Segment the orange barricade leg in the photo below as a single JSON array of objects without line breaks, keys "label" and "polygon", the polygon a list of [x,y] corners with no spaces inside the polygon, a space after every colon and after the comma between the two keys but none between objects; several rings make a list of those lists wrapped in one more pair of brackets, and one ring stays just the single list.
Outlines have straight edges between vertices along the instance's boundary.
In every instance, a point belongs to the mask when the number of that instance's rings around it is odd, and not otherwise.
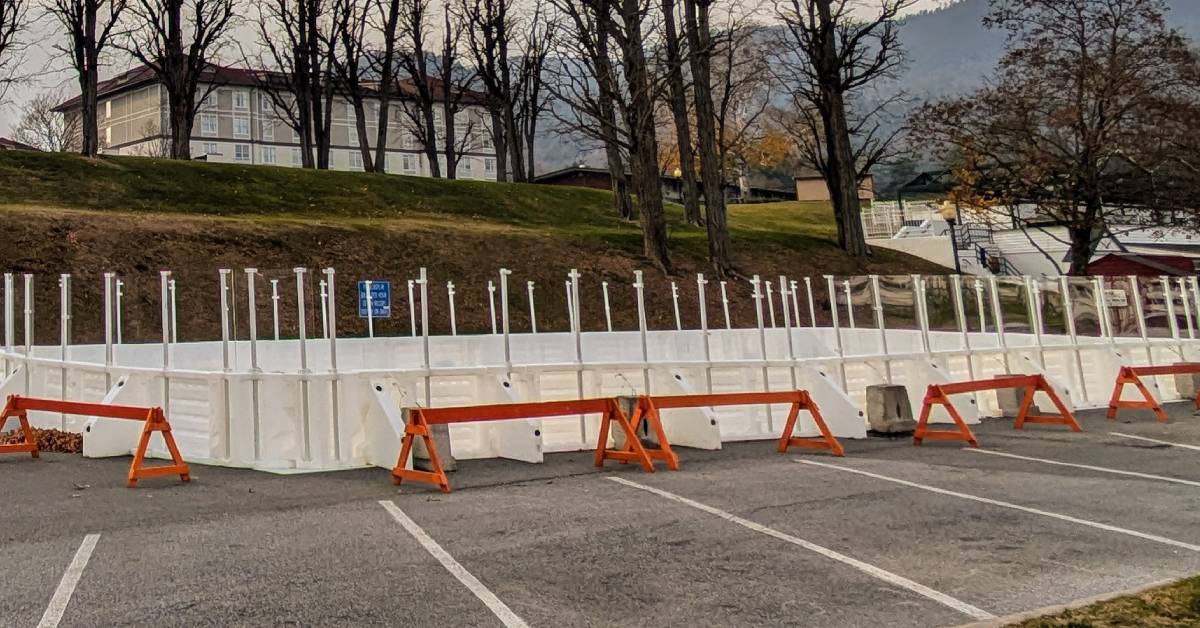
[{"label": "orange barricade leg", "polygon": [[[1159,422],[1168,422],[1169,418],[1161,406],[1154,398],[1133,368],[1129,367],[1122,367],[1118,374],[1107,412],[1107,419],[1115,419],[1119,408],[1134,408],[1150,409],[1154,412]],[[1125,385],[1134,385],[1142,395],[1143,400],[1138,401],[1121,399]]]},{"label": "orange barricade leg", "polygon": [[[1081,428],[1072,414],[1043,376],[1037,375],[1026,389],[1026,393],[1024,397],[1014,425],[1014,429],[1023,429],[1025,423],[1055,424],[1068,425],[1072,431],[1079,432]],[[1035,395],[1039,391],[1045,393],[1051,400],[1059,412],[1059,415],[1029,415]]]},{"label": "orange barricade leg", "polygon": [[[803,448],[828,450],[834,455],[840,457],[844,456],[844,449],[832,434],[819,411],[818,407],[806,392],[802,392],[800,398],[792,404],[784,429],[778,444],[778,453],[786,453],[790,445]],[[821,434],[819,437],[792,437],[801,407],[808,410]]]},{"label": "orange barricade leg", "polygon": [[[959,440],[967,442],[971,447],[979,447],[978,442],[973,433],[956,410],[948,397],[937,384],[929,385],[923,402],[922,409],[917,426],[913,433],[914,445],[921,445],[925,439],[936,440]],[[958,429],[953,431],[945,430],[932,430],[928,428],[928,421],[932,408],[936,404],[945,407]]]},{"label": "orange barricade leg", "polygon": [[[128,487],[135,487],[139,479],[144,478],[178,474],[183,482],[190,482],[190,474],[188,466],[183,460],[181,456],[171,433],[171,428],[161,408],[152,408],[148,413],[135,455],[130,467],[128,478]],[[161,433],[174,464],[149,467],[143,466],[145,455],[151,437],[154,432]]]},{"label": "orange barricade leg", "polygon": [[[430,432],[429,425],[420,409],[411,409],[409,413],[409,420],[406,426],[401,449],[397,463],[392,471],[393,479],[393,484],[399,486],[404,478],[438,486],[443,493],[449,493],[451,489]],[[432,471],[424,471],[406,468],[409,456],[412,451],[414,441],[417,436],[421,436],[427,451]]]},{"label": "orange barricade leg", "polygon": [[[602,416],[595,458],[595,466],[603,467],[605,460],[632,461],[638,462],[646,472],[654,472],[654,466],[650,454],[642,444],[633,425],[621,409],[618,401],[614,399],[609,401],[607,410]],[[616,421],[625,434],[625,446],[620,449],[609,448],[607,443],[611,421]],[[671,460],[674,456],[665,440],[661,440],[661,445],[671,458],[662,458],[668,461],[668,467],[677,470],[679,465],[675,459],[673,468]],[[665,438],[661,430],[661,425],[656,417],[645,417],[654,425],[660,438]],[[635,414],[645,414],[640,401],[635,408]]]},{"label": "orange barricade leg", "polygon": [[[678,458],[671,448],[661,421],[661,417],[651,398],[642,396],[635,407],[634,414],[630,419],[630,425],[636,434],[642,422],[646,421],[655,434],[660,447],[654,448],[643,446],[646,453],[652,460],[663,460],[669,470],[679,470]],[[628,441],[623,449],[623,451],[632,451]]]},{"label": "orange barricade leg", "polygon": [[29,425],[27,415],[24,410],[14,410],[13,405],[13,399],[11,396],[0,415],[0,431],[2,433],[9,418],[16,418],[19,423],[19,428],[23,436],[23,442],[10,444],[0,445],[0,454],[7,453],[30,453],[33,458],[39,458],[39,451],[36,439]]}]

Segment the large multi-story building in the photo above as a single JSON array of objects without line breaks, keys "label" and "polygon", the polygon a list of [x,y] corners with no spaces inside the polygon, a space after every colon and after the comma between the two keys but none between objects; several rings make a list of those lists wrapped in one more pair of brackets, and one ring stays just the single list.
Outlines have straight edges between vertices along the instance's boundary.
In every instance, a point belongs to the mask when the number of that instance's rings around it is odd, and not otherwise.
[{"label": "large multi-story building", "polygon": [[[277,109],[272,95],[261,88],[261,73],[238,68],[214,66],[206,75],[198,94],[208,94],[201,104],[192,130],[191,153],[194,158],[217,162],[299,167],[303,159],[298,135]],[[102,154],[165,156],[169,145],[167,93],[150,69],[140,65],[98,85],[98,128]],[[456,171],[459,179],[494,179],[496,175],[495,151],[486,127],[489,119],[480,94],[470,93],[456,119],[456,132],[464,149]],[[429,161],[401,106],[392,106],[388,136],[386,169],[389,173],[428,176],[431,172]],[[332,110],[330,167],[340,170],[363,170],[363,162],[357,139],[353,109],[345,99],[334,98]],[[377,135],[378,101],[367,100],[367,133],[372,145]],[[56,110],[67,116],[80,116],[81,109],[79,96],[60,104]],[[435,123],[444,135],[441,106],[435,109]],[[401,84],[401,98],[412,93],[413,86]],[[440,172],[445,172],[444,155],[439,155]]]}]

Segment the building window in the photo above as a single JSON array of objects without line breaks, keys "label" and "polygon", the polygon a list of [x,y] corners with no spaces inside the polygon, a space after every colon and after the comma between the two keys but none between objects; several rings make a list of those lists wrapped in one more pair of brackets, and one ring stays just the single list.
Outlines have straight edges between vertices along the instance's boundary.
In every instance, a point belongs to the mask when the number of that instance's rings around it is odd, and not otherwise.
[{"label": "building window", "polygon": [[496,174],[496,160],[493,158],[485,158],[484,163],[485,175],[489,177],[494,177]]},{"label": "building window", "polygon": [[235,117],[233,120],[233,132],[235,138],[246,139],[250,138],[250,121],[248,117]]},{"label": "building window", "polygon": [[216,143],[203,143],[203,150],[206,155],[219,155],[218,146]]},{"label": "building window", "polygon": [[267,164],[276,164],[276,148],[272,146],[266,146],[261,148],[262,163]]},{"label": "building window", "polygon": [[218,133],[218,120],[216,114],[206,113],[200,115],[201,127],[201,136],[216,136]]},{"label": "building window", "polygon": [[408,149],[412,149],[415,144],[415,134],[407,130],[403,130],[401,133],[401,142],[402,148]]},{"label": "building window", "polygon": [[250,161],[251,157],[250,146],[247,144],[235,144],[235,161]]},{"label": "building window", "polygon": [[486,130],[480,134],[481,138],[480,146],[484,149],[490,150],[494,148],[492,134]]},{"label": "building window", "polygon": [[473,170],[472,161],[468,158],[463,158],[457,163],[456,167],[457,177],[462,178],[473,178]]},{"label": "building window", "polygon": [[408,154],[404,154],[402,157],[402,172],[411,174],[416,172],[416,160],[414,155]]},{"label": "building window", "polygon": [[112,144],[112,127],[105,127],[104,132],[105,142],[106,146]]},{"label": "building window", "polygon": [[249,110],[249,94],[245,91],[239,90],[233,92],[233,108],[239,110]]},{"label": "building window", "polygon": [[260,104],[260,112],[263,114],[269,114],[273,113],[274,106],[271,97],[266,94],[260,94],[259,98]]},{"label": "building window", "polygon": [[295,166],[300,166],[303,164],[302,157],[301,148],[292,148],[291,151],[292,164]]},{"label": "building window", "polygon": [[349,151],[349,162],[351,170],[361,171],[364,169],[362,156],[361,152],[355,151]]},{"label": "building window", "polygon": [[263,121],[260,125],[260,130],[261,140],[267,142],[274,141],[274,125]]}]

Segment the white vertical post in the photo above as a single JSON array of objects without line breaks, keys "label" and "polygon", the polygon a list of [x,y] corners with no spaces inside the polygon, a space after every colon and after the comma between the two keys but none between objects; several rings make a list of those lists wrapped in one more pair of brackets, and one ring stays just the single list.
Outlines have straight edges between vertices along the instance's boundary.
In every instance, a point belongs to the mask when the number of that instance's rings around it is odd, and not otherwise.
[{"label": "white vertical post", "polygon": [[1006,338],[1004,320],[1001,307],[998,290],[998,282],[995,276],[988,277],[993,313],[993,318],[996,328],[995,332],[1002,352],[1004,365],[1006,374],[1011,374],[1011,367]]},{"label": "white vertical post", "polygon": [[[410,314],[410,337],[416,337],[416,313],[414,299],[414,281],[410,279],[411,280],[407,280],[408,302]],[[492,290],[490,281],[489,283],[489,290]],[[493,333],[495,333],[495,328],[493,322]],[[493,305],[493,320],[494,318],[494,303]]]},{"label": "white vertical post", "polygon": [[114,362],[113,345],[113,293],[114,273],[106,271],[103,275],[103,302],[104,312],[103,321],[104,325],[105,359],[105,390],[111,389],[111,368]]},{"label": "white vertical post", "polygon": [[24,387],[24,392],[27,396],[32,394],[31,387],[32,381],[31,377],[32,365],[31,360],[34,342],[34,312],[33,289],[33,275],[26,272],[23,276],[24,282],[24,332],[25,350]]},{"label": "white vertical post", "polygon": [[[14,279],[12,273],[4,273],[4,343],[6,354],[12,354],[14,350],[15,338],[14,303]],[[12,372],[12,368],[7,357],[5,363],[5,376]]]},{"label": "white vertical post", "polygon": [[[576,373],[577,395],[581,400],[584,396],[584,378],[581,331],[581,306],[579,292],[580,273],[573,267],[568,275],[571,288],[570,293],[571,301],[574,305],[572,309],[572,327],[574,335],[574,340],[576,359]],[[587,443],[586,417],[580,414],[579,421],[581,443]]]},{"label": "white vertical post", "polygon": [[167,415],[171,416],[170,403],[170,383],[169,370],[171,365],[170,358],[170,343],[171,333],[169,283],[172,271],[162,270],[160,274],[160,295],[162,330],[162,348],[163,386],[162,394],[163,408]]},{"label": "white vertical post", "polygon": [[671,281],[671,289],[674,313],[674,316],[677,332],[682,330],[681,318],[679,304],[679,294],[678,287],[675,281]]},{"label": "white vertical post", "polygon": [[884,310],[881,297],[879,278],[877,274],[871,274],[870,278],[872,290],[873,307],[880,340],[881,353],[885,370],[885,377],[888,384],[892,384],[892,372],[888,348]]},{"label": "white vertical post", "polygon": [[806,276],[804,280],[805,281],[808,305],[808,308],[810,312],[810,320],[812,329],[817,327],[817,321],[815,315],[815,307],[813,295],[811,277]]},{"label": "white vertical post", "polygon": [[[833,275],[825,275],[831,308],[831,318],[835,340],[835,347],[837,355],[839,359],[839,369],[843,391],[847,390],[848,386],[844,355],[845,355],[839,318],[836,295],[835,281]],[[809,285],[809,294],[811,298],[811,283],[806,276],[806,281]],[[815,326],[815,312],[813,318]],[[812,308],[811,301],[810,308]]]},{"label": "white vertical post", "polygon": [[1067,276],[1060,276],[1059,281],[1062,294],[1064,313],[1068,333],[1073,350],[1077,378],[1080,385],[1081,399],[1084,403],[1088,400],[1086,379],[1083,368],[1082,355],[1079,347],[1075,317],[1069,286],[1069,280]]},{"label": "white vertical post", "polygon": [[775,311],[773,303],[773,284],[769,281],[765,281],[766,295],[765,295],[768,307],[769,319],[771,328],[776,328],[776,322]]},{"label": "white vertical post", "polygon": [[368,279],[363,282],[365,290],[366,310],[367,325],[369,338],[374,338],[373,321],[373,302],[372,289],[373,281]]},{"label": "white vertical post", "polygon": [[[65,400],[67,395],[68,374],[65,364],[69,357],[68,350],[70,344],[72,311],[71,306],[71,276],[67,274],[60,274],[59,282],[60,292],[60,363],[64,364],[60,371],[60,399]],[[62,413],[60,417],[61,429],[66,431],[66,414]]]},{"label": "white vertical post", "polygon": [[[1160,278],[1162,284],[1167,313],[1167,317],[1172,339],[1179,341],[1181,337],[1175,312],[1173,291],[1171,287],[1171,278],[1163,274]],[[1183,343],[1177,344],[1177,351],[1181,361],[1184,360],[1183,349]]]},{"label": "white vertical post", "polygon": [[965,312],[965,305],[962,293],[963,288],[961,275],[951,275],[950,279],[953,292],[953,304],[955,309],[956,321],[959,328],[962,343],[962,347],[965,352],[969,379],[974,380],[975,376],[974,362]]},{"label": "white vertical post", "polygon": [[[252,432],[254,459],[258,461],[260,452],[259,435],[260,428],[259,401],[259,375],[260,371],[257,348],[258,333],[257,324],[256,279],[258,272],[256,268],[244,268],[246,276],[248,321],[248,337],[250,352],[251,394],[252,400]],[[224,434],[225,454],[227,458],[232,457],[231,431],[232,405],[228,375],[224,380],[225,414]],[[225,371],[229,373],[230,365],[226,356]]]},{"label": "white vertical post", "polygon": [[299,368],[301,388],[301,402],[302,446],[303,458],[306,462],[311,460],[311,444],[309,408],[309,387],[308,376],[306,313],[304,290],[306,269],[302,267],[295,267],[294,270],[296,281],[298,321]]},{"label": "white vertical post", "polygon": [[571,287],[571,282],[568,280],[564,282],[564,287],[565,299],[567,310],[569,326],[569,330],[574,333],[575,329],[574,305]]},{"label": "white vertical post", "polygon": [[[226,459],[231,457],[231,417],[232,407],[229,388],[229,374],[232,369],[230,343],[230,293],[232,289],[230,282],[232,269],[219,269],[219,290],[222,360],[222,406],[224,417],[224,424],[222,428],[222,441],[224,446]],[[256,332],[254,328],[255,314],[253,310],[253,285],[252,276],[256,269],[245,269],[249,294],[249,304],[250,338],[254,337]],[[255,349],[252,342],[251,350],[253,362]]]},{"label": "white vertical post", "polygon": [[487,288],[489,295],[489,310],[492,335],[496,335],[498,331],[496,314],[495,295],[496,288],[492,280],[488,280]]},{"label": "white vertical post", "polygon": [[531,280],[527,282],[527,293],[529,306],[531,333],[536,334],[537,332],[536,311],[534,295],[535,285]]},{"label": "white vertical post", "polygon": [[791,300],[792,310],[794,317],[794,325],[798,330],[800,327],[800,317],[798,305],[797,290],[798,282],[794,280],[789,280],[789,291]]},{"label": "white vertical post", "polygon": [[1033,331],[1038,353],[1039,365],[1044,371],[1045,367],[1045,354],[1043,340],[1043,327],[1041,313],[1042,307],[1040,286],[1031,276],[1025,275],[1024,280],[1026,289],[1028,314],[1030,322],[1030,326]]},{"label": "white vertical post", "polygon": [[644,388],[642,394],[650,394],[650,380],[649,371],[647,325],[645,309],[644,294],[643,272],[639,270],[634,271],[635,277],[634,287],[636,292],[638,320],[641,342],[643,369],[643,378]]},{"label": "white vertical post", "polygon": [[511,273],[511,270],[504,268],[499,268],[499,276],[502,330],[504,359],[506,367],[506,376],[511,376],[511,368],[512,364],[510,338],[510,326],[508,296],[508,277]]},{"label": "white vertical post", "polygon": [[447,291],[449,306],[449,311],[451,332],[452,336],[457,336],[456,317],[455,302],[454,298],[455,294],[454,286],[453,282],[449,281],[447,283]]},{"label": "white vertical post", "polygon": [[327,286],[326,281],[323,279],[319,281],[319,296],[321,316],[321,323],[322,337],[328,338],[328,314],[326,301],[327,293]]},{"label": "white vertical post", "polygon": [[797,372],[796,370],[797,358],[795,350],[789,305],[787,300],[788,284],[786,277],[783,275],[779,275],[779,291],[781,299],[781,303],[783,319],[783,329],[787,337],[788,354],[792,365],[790,369],[792,391],[798,388]]},{"label": "white vertical post", "polygon": [[431,358],[429,328],[428,297],[428,287],[427,270],[424,266],[419,268],[419,277],[417,281],[420,287],[421,305],[421,327],[423,351],[423,361],[426,372],[425,383],[425,405],[432,405]]},{"label": "white vertical post", "polygon": [[1101,331],[1101,336],[1108,338],[1110,344],[1115,344],[1115,334],[1113,333],[1112,326],[1108,310],[1105,277],[1101,275],[1095,277],[1095,299]]},{"label": "white vertical post", "polygon": [[850,329],[856,329],[855,317],[853,309],[851,289],[849,280],[843,280],[843,288],[846,300],[848,320]]},{"label": "white vertical post", "polygon": [[607,281],[602,281],[602,287],[603,299],[605,315],[606,319],[607,331],[611,332],[613,331],[610,305],[610,301]]},{"label": "white vertical post", "polygon": [[279,306],[280,298],[278,289],[279,279],[270,280],[272,295],[272,311],[273,333],[274,340],[278,341],[280,338]]},{"label": "white vertical post", "polygon": [[1129,275],[1131,297],[1133,302],[1139,330],[1146,353],[1148,364],[1153,365],[1154,361],[1152,348],[1149,342],[1148,332],[1143,308],[1138,279],[1137,275]]},{"label": "white vertical post", "polygon": [[170,296],[170,315],[171,337],[171,343],[178,343],[177,333],[178,329],[177,322],[177,302],[176,279],[171,279],[168,284]]},{"label": "white vertical post", "polygon": [[340,438],[340,416],[339,385],[340,379],[338,375],[336,314],[335,287],[335,268],[327,267],[322,271],[325,276],[326,290],[323,301],[323,309],[329,313],[326,332],[329,343],[330,372],[334,375],[331,379],[331,403],[334,457],[336,461],[341,461]]},{"label": "white vertical post", "polygon": [[920,274],[912,274],[911,278],[913,285],[913,289],[915,313],[915,317],[919,326],[923,352],[928,353],[931,351],[928,323],[928,321],[925,315],[925,295],[923,287],[924,281]]},{"label": "white vertical post", "polygon": [[[752,298],[754,299],[756,314],[756,320],[760,341],[760,356],[762,361],[761,372],[763,379],[763,392],[770,392],[767,346],[762,299],[764,293],[759,275],[754,275],[751,280],[753,288]],[[766,405],[768,432],[774,433],[773,419],[771,405]]]},{"label": "white vertical post", "polygon": [[123,290],[125,285],[124,281],[119,278],[116,279],[115,310],[115,324],[116,344],[123,344],[123,300],[124,294]]},{"label": "white vertical post", "polygon": [[[1190,290],[1184,290],[1185,298],[1189,298],[1196,321],[1196,327],[1200,331],[1200,280],[1194,275],[1187,279]],[[1190,297],[1186,296],[1190,293]]]},{"label": "white vertical post", "polygon": [[707,315],[705,287],[708,282],[702,273],[697,273],[697,290],[699,305],[699,315],[700,327],[703,335],[704,349],[706,385],[706,390],[710,395],[712,392],[712,368],[710,338]]},{"label": "white vertical post", "polygon": [[1188,286],[1184,278],[1178,278],[1177,280],[1181,296],[1181,303],[1184,311],[1188,337],[1190,339],[1195,339],[1195,331],[1193,323],[1193,318]]},{"label": "white vertical post", "polygon": [[727,330],[731,329],[731,320],[729,310],[729,302],[727,292],[727,281],[719,281],[722,304],[725,323],[725,327]]},{"label": "white vertical post", "polygon": [[976,296],[977,311],[979,317],[980,333],[986,332],[986,311],[984,301],[984,290],[982,280],[976,278],[974,287]]}]

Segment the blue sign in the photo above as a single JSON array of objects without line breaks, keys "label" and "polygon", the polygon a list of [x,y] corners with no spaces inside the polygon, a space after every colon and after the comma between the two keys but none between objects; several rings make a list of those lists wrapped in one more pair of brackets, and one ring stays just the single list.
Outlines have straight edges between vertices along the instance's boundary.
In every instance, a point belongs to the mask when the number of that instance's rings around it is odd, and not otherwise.
[{"label": "blue sign", "polygon": [[377,281],[373,280],[370,282],[370,300],[367,294],[367,281],[358,281],[358,317],[363,318],[368,318],[368,301],[370,309],[370,319],[386,319],[391,317],[391,296],[390,281],[382,280]]}]

